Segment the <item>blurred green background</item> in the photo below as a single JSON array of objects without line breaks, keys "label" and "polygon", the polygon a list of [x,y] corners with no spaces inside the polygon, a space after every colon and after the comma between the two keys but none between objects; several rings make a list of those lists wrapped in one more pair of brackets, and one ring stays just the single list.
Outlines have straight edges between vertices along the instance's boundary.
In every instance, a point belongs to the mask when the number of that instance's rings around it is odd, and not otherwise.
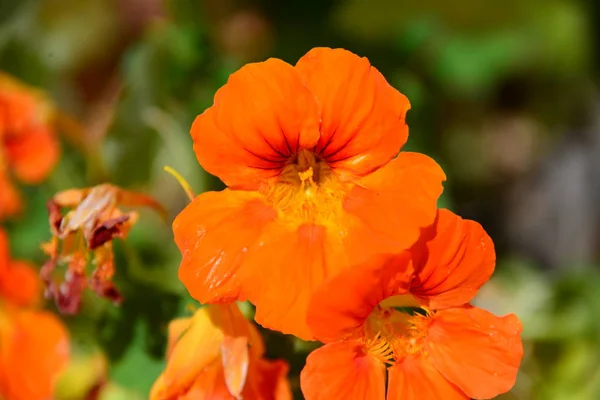
[{"label": "blurred green background", "polygon": [[[501,399],[600,400],[600,156],[600,96],[598,89],[600,3],[593,0],[426,0],[260,0],[0,0],[0,69],[47,90],[63,112],[80,120],[83,128],[62,130],[63,158],[49,180],[39,187],[24,187],[28,202],[26,214],[7,223],[13,255],[43,263],[39,244],[49,238],[45,202],[57,191],[109,181],[127,188],[151,193],[167,207],[172,219],[188,202],[182,189],[161,167],[169,164],[189,180],[196,192],[222,188],[218,180],[206,174],[195,160],[188,131],[195,116],[211,105],[214,92],[244,63],[275,56],[292,63],[314,46],[343,47],[368,58],[411,101],[409,149],[425,152],[441,163],[449,177],[441,205],[482,223],[497,244],[497,273],[479,295],[476,303],[498,314],[517,313],[524,323],[525,357],[515,389]],[[193,302],[177,278],[179,254],[172,240],[171,227],[149,211],[144,213],[126,243],[118,242],[116,282],[126,300],[120,309],[88,292],[80,315],[66,318],[73,336],[76,359],[59,388],[59,400],[94,399],[143,399],[162,368],[168,320],[184,314]],[[269,356],[287,358],[291,363],[291,380],[299,399],[298,376],[311,345],[280,334],[265,332]]]}]

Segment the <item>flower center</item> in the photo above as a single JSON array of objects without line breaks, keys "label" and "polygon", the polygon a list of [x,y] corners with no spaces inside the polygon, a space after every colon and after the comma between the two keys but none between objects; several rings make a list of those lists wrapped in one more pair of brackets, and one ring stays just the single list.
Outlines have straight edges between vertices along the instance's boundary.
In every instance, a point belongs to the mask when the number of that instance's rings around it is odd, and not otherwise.
[{"label": "flower center", "polygon": [[368,353],[383,363],[391,365],[406,356],[424,352],[427,332],[430,319],[430,310],[413,306],[414,302],[405,296],[394,296],[380,303],[371,313],[364,326],[364,343]]},{"label": "flower center", "polygon": [[343,198],[348,190],[348,185],[339,181],[334,172],[325,161],[319,159],[311,150],[302,149],[293,156],[281,171],[277,181],[267,184],[263,190],[265,197],[277,212],[280,222],[287,223],[293,227],[297,227],[305,223],[311,223],[322,225],[336,224],[337,218],[341,212]]}]

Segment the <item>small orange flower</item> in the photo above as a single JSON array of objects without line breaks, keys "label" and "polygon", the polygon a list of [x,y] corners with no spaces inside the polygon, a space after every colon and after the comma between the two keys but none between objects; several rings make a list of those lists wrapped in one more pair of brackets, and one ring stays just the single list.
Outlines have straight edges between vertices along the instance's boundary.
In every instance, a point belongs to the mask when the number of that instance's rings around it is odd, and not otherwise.
[{"label": "small orange flower", "polygon": [[55,383],[60,373],[67,364],[69,355],[68,334],[61,321],[49,312],[35,310],[29,307],[38,303],[40,286],[34,271],[26,262],[13,261],[9,257],[6,236],[0,229],[0,399],[15,400],[44,400],[52,398]]},{"label": "small orange flower", "polygon": [[217,92],[213,106],[197,117],[191,129],[195,152],[201,165],[229,186],[225,191],[202,193],[177,217],[173,225],[175,238],[183,257],[178,275],[192,295],[203,304],[248,299],[257,306],[256,320],[264,326],[307,339],[311,337],[304,318],[311,294],[321,283],[354,263],[379,253],[407,249],[417,240],[420,228],[431,224],[435,217],[437,200],[442,190],[443,172],[433,160],[419,153],[399,152],[409,136],[405,116],[410,107],[408,100],[388,84],[384,78],[367,60],[342,49],[317,48],[312,50],[292,66],[278,59],[247,65],[230,76],[228,83]]},{"label": "small orange flower", "polygon": [[0,220],[20,211],[22,205],[20,194],[11,181],[11,174],[23,182],[29,184],[37,184],[47,177],[56,163],[60,152],[56,136],[51,126],[51,122],[54,112],[51,103],[44,94],[34,89],[21,84],[11,77],[0,72]]},{"label": "small orange flower", "polygon": [[12,260],[9,255],[8,240],[4,231],[0,229],[0,301],[9,304],[20,307],[26,307],[33,306],[39,303],[41,286],[38,278],[33,269],[27,262]]},{"label": "small orange flower", "polygon": [[291,392],[286,378],[288,367],[286,363],[280,360],[270,361],[263,358],[264,345],[257,329],[243,317],[236,303],[228,305],[209,305],[198,310],[193,317],[174,320],[169,326],[169,338],[166,369],[156,381],[151,391],[150,400],[190,400],[195,399],[246,400],[291,400]]},{"label": "small orange flower", "polygon": [[[41,276],[47,287],[47,295],[55,298],[57,305],[61,312],[70,314],[78,312],[82,292],[87,284],[86,270],[89,262],[94,267],[88,284],[94,292],[117,303],[121,303],[121,296],[111,280],[114,274],[114,258],[112,244],[114,238],[125,239],[138,217],[137,212],[131,211],[124,213],[117,207],[122,206],[136,207],[145,206],[152,207],[164,216],[165,212],[161,205],[149,196],[124,190],[109,184],[104,184],[89,188],[67,190],[56,194],[48,203],[49,221],[53,238],[42,246],[43,251],[50,257],[41,270]],[[64,282],[57,285],[52,276],[58,265],[66,265],[67,269]],[[65,215],[60,212],[62,208],[70,209]]]},{"label": "small orange flower", "polygon": [[315,336],[327,344],[309,355],[305,369],[301,372],[301,387],[307,400],[363,399],[384,400],[451,399],[462,400],[491,398],[512,389],[523,353],[521,338],[521,324],[515,315],[498,317],[468,304],[482,284],[488,280],[494,268],[495,256],[492,242],[477,222],[464,220],[445,210],[440,210],[436,224],[424,232],[423,237],[410,251],[394,256],[380,256],[370,264],[346,270],[323,285],[314,295],[308,313],[308,322]]}]

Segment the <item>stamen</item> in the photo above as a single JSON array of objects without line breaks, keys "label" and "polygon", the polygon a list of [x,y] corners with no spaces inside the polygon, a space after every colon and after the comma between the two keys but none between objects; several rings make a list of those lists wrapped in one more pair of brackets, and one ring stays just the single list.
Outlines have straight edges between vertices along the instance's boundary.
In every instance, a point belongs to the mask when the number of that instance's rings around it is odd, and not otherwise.
[{"label": "stamen", "polygon": [[313,180],[313,169],[314,168],[310,167],[305,171],[301,172],[298,172],[298,174],[301,180],[301,182],[305,182],[307,179],[312,184],[310,185],[315,185],[315,183]]},{"label": "stamen", "polygon": [[381,336],[381,332],[377,332],[374,337],[366,340],[365,346],[367,350],[370,355],[376,358],[383,363],[391,365],[394,363],[394,348],[392,344],[388,338]]},{"label": "stamen", "polygon": [[341,212],[343,199],[349,188],[349,184],[340,182],[326,163],[317,159],[314,153],[303,148],[289,162],[282,170],[276,181],[268,182],[260,188],[266,199],[276,210],[281,223],[288,224],[293,228],[309,222],[321,225],[333,224],[332,219],[338,218]]},{"label": "stamen", "polygon": [[179,174],[176,170],[169,166],[165,166],[164,165],[163,170],[170,174],[176,179],[183,189],[191,202],[195,199],[195,195],[190,185],[181,174]]}]

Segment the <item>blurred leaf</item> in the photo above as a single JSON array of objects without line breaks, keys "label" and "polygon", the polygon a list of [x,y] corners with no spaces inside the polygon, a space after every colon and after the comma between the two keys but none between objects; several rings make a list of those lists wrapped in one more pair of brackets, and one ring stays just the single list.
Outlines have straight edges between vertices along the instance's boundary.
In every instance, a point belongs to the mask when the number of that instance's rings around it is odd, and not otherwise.
[{"label": "blurred leaf", "polygon": [[544,7],[540,7],[532,20],[532,33],[538,40],[538,46],[537,53],[542,57],[538,61],[539,68],[552,73],[562,75],[570,75],[576,73],[580,73],[589,66],[592,48],[589,18],[580,2],[551,0]]},{"label": "blurred leaf", "polygon": [[47,64],[51,69],[64,71],[73,69],[109,53],[117,41],[120,30],[119,22],[113,0],[90,0],[86,1],[72,0],[52,1],[46,0],[40,2],[41,6],[38,23],[39,28],[34,39],[39,51],[44,53]]},{"label": "blurred leaf", "polygon": [[141,400],[148,398],[137,392],[126,388],[113,382],[110,382],[102,388],[98,400]]},{"label": "blurred leaf", "polygon": [[423,18],[432,19],[445,26],[463,29],[473,32],[482,31],[487,31],[511,25],[525,16],[530,16],[542,8],[546,0],[532,0],[525,2],[517,0],[462,0],[459,7],[455,2],[440,0],[421,1],[417,0],[407,0],[400,2],[393,0],[375,0],[371,1],[357,0],[352,0],[341,3],[334,15],[334,24],[350,36],[372,39],[382,39],[397,34],[399,27],[405,26],[413,21]]},{"label": "blurred leaf", "polygon": [[480,96],[487,91],[510,71],[518,67],[527,48],[527,38],[518,32],[510,31],[506,31],[485,35],[474,36],[458,35],[452,35],[438,44],[438,52],[433,56],[433,73],[445,88],[456,96]]},{"label": "blurred leaf", "polygon": [[146,352],[143,344],[147,337],[146,331],[141,323],[137,323],[135,327],[135,332],[133,341],[125,355],[120,361],[114,364],[109,374],[113,380],[124,388],[135,391],[137,393],[147,395],[153,383],[162,371],[165,365],[164,361],[158,361],[148,356]]},{"label": "blurred leaf", "polygon": [[87,395],[97,386],[104,383],[107,375],[108,367],[108,363],[105,357],[98,350],[86,352],[77,351],[72,344],[71,359],[67,369],[61,376],[56,389],[56,400],[78,400],[85,399]]}]

